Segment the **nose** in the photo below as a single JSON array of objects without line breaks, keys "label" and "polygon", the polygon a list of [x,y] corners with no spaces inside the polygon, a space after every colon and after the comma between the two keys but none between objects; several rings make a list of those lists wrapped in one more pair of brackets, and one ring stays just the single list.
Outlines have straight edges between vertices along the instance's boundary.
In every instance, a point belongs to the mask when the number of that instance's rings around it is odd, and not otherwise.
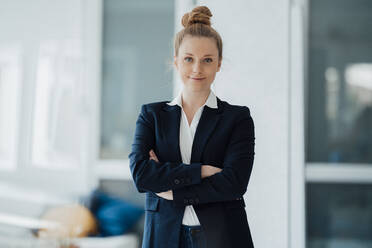
[{"label": "nose", "polygon": [[202,69],[201,67],[201,63],[199,62],[195,62],[193,66],[193,72],[196,73],[200,73]]}]

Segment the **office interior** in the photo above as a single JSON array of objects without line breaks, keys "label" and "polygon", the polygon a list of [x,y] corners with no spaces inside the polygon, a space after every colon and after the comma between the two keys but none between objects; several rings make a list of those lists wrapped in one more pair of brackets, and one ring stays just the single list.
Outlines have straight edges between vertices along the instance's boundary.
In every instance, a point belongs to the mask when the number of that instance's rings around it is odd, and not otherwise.
[{"label": "office interior", "polygon": [[[224,45],[224,55],[221,69],[211,88],[219,98],[233,104],[249,106],[255,125],[255,159],[249,185],[243,198],[255,247],[297,248],[367,248],[372,246],[372,0],[234,0],[230,1],[214,0],[76,0],[50,1],[0,0],[0,247],[77,247],[140,248],[143,234],[145,196],[137,191],[133,183],[128,160],[136,122],[142,103],[172,100],[182,88],[182,82],[173,67],[173,37],[181,28],[180,20],[183,14],[198,5],[207,5],[213,13],[212,25],[221,35]],[[53,228],[60,222],[67,223],[68,228]]]}]

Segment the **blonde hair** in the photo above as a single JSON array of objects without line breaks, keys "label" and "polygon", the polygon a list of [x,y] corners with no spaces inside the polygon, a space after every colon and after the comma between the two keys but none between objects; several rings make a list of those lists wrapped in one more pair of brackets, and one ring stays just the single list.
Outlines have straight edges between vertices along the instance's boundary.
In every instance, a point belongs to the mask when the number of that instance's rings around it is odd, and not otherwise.
[{"label": "blonde hair", "polygon": [[211,27],[210,19],[212,16],[211,12],[208,7],[204,6],[197,6],[192,11],[185,14],[182,19],[182,24],[184,28],[176,34],[174,41],[175,55],[178,56],[178,51],[181,44],[185,36],[189,35],[195,37],[202,37],[211,38],[215,40],[217,46],[219,59],[220,61],[222,58],[222,40],[219,34],[216,30]]}]

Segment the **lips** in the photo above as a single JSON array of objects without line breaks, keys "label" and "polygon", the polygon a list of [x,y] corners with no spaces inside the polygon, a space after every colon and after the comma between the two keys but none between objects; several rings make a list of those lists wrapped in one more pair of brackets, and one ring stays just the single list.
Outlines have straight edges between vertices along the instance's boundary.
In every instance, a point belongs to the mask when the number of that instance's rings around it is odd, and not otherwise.
[{"label": "lips", "polygon": [[201,81],[199,80],[204,80],[206,78],[195,78],[191,77],[192,80],[196,80]]}]

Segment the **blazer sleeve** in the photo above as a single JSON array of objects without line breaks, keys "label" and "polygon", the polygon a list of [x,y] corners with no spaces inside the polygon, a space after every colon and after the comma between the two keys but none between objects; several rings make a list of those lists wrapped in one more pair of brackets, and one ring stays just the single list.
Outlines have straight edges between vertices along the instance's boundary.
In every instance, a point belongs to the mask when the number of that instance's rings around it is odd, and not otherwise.
[{"label": "blazer sleeve", "polygon": [[183,187],[173,190],[173,200],[175,205],[192,205],[213,202],[235,200],[242,197],[245,193],[247,188],[253,165],[254,157],[254,147],[255,143],[254,124],[249,111],[248,107],[244,107],[236,122],[225,154],[222,171],[206,178],[202,179],[200,184]]},{"label": "blazer sleeve", "polygon": [[141,193],[148,191],[157,193],[175,189],[186,186],[196,184],[200,184],[201,180],[201,167],[202,163],[193,163],[189,164],[169,162],[157,162],[154,160],[150,160],[149,151],[155,148],[155,130],[154,119],[147,111],[146,105],[142,105],[140,114],[136,122],[136,127],[132,146],[132,150],[129,156],[131,173],[137,190]]}]

